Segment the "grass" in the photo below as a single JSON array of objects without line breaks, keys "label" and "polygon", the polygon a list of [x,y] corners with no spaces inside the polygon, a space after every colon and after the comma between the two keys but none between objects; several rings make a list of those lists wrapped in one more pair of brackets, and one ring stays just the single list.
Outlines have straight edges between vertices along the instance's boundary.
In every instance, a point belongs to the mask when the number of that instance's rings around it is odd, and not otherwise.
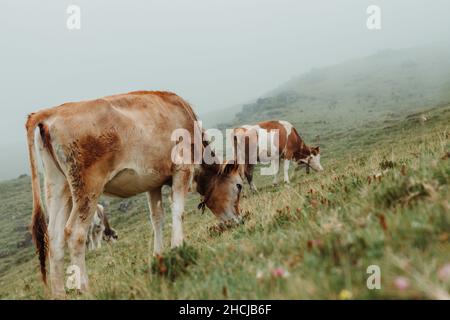
[{"label": "grass", "polygon": [[158,256],[153,259],[151,263],[151,269],[152,273],[163,277],[167,277],[173,281],[178,277],[185,273],[186,273],[188,267],[195,264],[198,256],[196,249],[183,243],[183,246],[173,249],[161,256]]},{"label": "grass", "polygon": [[[153,237],[145,196],[133,197],[131,208],[124,213],[119,210],[120,200],[112,200],[108,210],[112,225],[119,231],[119,242],[87,254],[87,263],[91,284],[91,293],[82,296],[69,291],[68,299],[344,299],[428,299],[449,298],[450,278],[445,271],[450,262],[450,160],[445,156],[450,150],[450,116],[448,75],[450,70],[446,51],[430,52],[426,49],[401,52],[388,51],[366,58],[312,71],[291,81],[268,96],[245,106],[232,124],[250,123],[265,119],[276,118],[290,120],[310,144],[320,134],[323,172],[306,175],[304,171],[291,169],[291,185],[271,186],[272,177],[260,176],[258,170],[254,170],[259,193],[251,193],[246,184],[242,201],[244,223],[239,225],[219,225],[208,209],[203,215],[197,209],[199,196],[194,194],[189,197],[184,218],[185,245],[158,258],[152,258]],[[37,259],[29,242],[28,224],[30,220],[31,202],[30,180],[27,176],[0,183],[0,299],[42,299],[50,297],[40,280]],[[381,290],[369,290],[366,285],[370,265],[379,265],[381,272]],[[165,196],[166,227],[165,242],[169,246],[171,226],[170,210]]]},{"label": "grass", "polygon": [[[86,254],[92,292],[83,296],[70,293],[68,298],[109,299],[334,299],[344,298],[365,299],[388,299],[392,298],[425,299],[449,298],[450,281],[439,273],[442,267],[450,262],[450,160],[443,157],[450,150],[450,105],[421,111],[429,119],[424,123],[412,120],[416,117],[400,116],[386,128],[381,120],[378,126],[349,131],[339,139],[330,139],[322,150],[323,173],[306,175],[302,170],[291,170],[291,185],[271,186],[271,177],[263,177],[255,170],[259,192],[254,194],[245,186],[242,208],[246,223],[231,227],[219,225],[208,209],[203,215],[196,208],[200,198],[195,194],[189,197],[184,220],[186,245],[155,260],[152,256],[152,233],[144,196],[133,198],[131,209],[125,213],[118,211],[119,201],[112,201],[109,208],[112,223],[119,233],[119,242]],[[4,299],[47,299],[48,294],[40,281],[37,260],[29,246],[1,260],[0,297]],[[19,208],[29,220],[29,178],[22,178],[0,184],[3,191],[11,193],[1,201],[9,205],[7,213]],[[369,290],[366,285],[369,265],[378,265],[381,270],[381,290]],[[15,243],[17,235],[2,225],[2,241]],[[171,225],[170,210],[165,202],[166,216],[165,241],[168,246]],[[396,283],[400,276],[406,278],[410,286],[401,290]]]}]

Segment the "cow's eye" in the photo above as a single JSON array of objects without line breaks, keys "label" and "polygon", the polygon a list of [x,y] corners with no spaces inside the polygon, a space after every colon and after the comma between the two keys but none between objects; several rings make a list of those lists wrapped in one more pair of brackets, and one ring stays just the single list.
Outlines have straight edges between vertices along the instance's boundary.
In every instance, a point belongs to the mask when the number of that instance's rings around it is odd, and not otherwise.
[{"label": "cow's eye", "polygon": [[242,189],[242,184],[238,183],[239,184],[236,184],[237,189],[238,187],[239,193]]}]

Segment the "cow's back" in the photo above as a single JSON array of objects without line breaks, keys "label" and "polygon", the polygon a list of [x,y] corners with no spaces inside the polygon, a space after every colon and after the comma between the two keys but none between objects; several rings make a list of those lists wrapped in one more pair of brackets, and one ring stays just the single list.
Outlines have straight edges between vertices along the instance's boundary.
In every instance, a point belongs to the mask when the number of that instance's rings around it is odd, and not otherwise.
[{"label": "cow's back", "polygon": [[260,122],[256,125],[262,129],[266,129],[268,133],[278,130],[278,150],[280,155],[284,153],[287,144],[288,134],[286,126],[280,121],[273,120],[271,121],[266,121]]},{"label": "cow's back", "polygon": [[[44,111],[50,114],[45,121],[49,132],[52,145],[63,171],[85,175],[76,179],[87,180],[91,176],[97,177],[101,175],[108,181],[108,187],[120,196],[130,196],[143,191],[151,186],[161,184],[171,176],[173,168],[171,153],[174,144],[171,140],[171,134],[175,129],[184,128],[193,134],[196,117],[188,103],[173,93],[153,91],[140,91],[110,96],[99,99],[66,104]],[[132,189],[121,191],[122,186],[128,184],[133,185]]]}]

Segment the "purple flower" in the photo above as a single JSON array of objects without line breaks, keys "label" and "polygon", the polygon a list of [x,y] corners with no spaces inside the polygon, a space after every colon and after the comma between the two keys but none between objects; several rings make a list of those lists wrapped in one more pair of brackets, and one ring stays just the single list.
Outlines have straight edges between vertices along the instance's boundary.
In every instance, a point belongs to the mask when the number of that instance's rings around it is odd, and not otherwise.
[{"label": "purple flower", "polygon": [[403,291],[408,289],[410,286],[410,282],[408,278],[401,276],[399,276],[395,278],[394,283],[395,287],[399,290]]},{"label": "purple flower", "polygon": [[285,278],[289,276],[289,273],[285,269],[281,267],[276,267],[278,268],[274,268],[271,272],[271,275],[275,278]]},{"label": "purple flower", "polygon": [[450,280],[450,263],[447,263],[441,267],[438,271],[437,274],[439,279],[443,281],[447,281]]}]

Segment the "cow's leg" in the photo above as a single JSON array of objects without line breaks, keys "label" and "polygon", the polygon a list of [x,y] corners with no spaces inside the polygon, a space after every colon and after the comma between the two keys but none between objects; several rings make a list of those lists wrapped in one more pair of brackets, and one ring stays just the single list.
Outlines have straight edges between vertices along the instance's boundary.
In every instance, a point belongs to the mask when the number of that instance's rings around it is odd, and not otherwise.
[{"label": "cow's leg", "polygon": [[245,175],[248,182],[252,191],[256,192],[257,190],[256,186],[253,181],[253,173],[255,165],[254,164],[250,164],[246,166]]},{"label": "cow's leg", "polygon": [[290,160],[286,159],[284,161],[284,182],[286,183],[290,183],[289,176],[289,168]]},{"label": "cow's leg", "polygon": [[93,239],[93,243],[92,248],[93,250],[97,249],[97,245],[98,233],[97,231],[94,231],[92,238]]},{"label": "cow's leg", "polygon": [[44,148],[42,144],[39,144],[45,173],[45,194],[46,206],[49,218],[48,232],[49,240],[49,252],[48,256],[49,260],[49,268],[51,288],[52,294],[56,297],[65,297],[64,276],[64,253],[65,247],[64,228],[70,212],[72,203],[71,196],[68,183],[65,176],[61,173],[60,169],[56,166],[54,160]]},{"label": "cow's leg", "polygon": [[94,243],[93,230],[90,229],[92,228],[89,228],[87,238],[87,246],[90,251],[92,251],[94,248]]},{"label": "cow's leg", "polygon": [[88,250],[92,251],[94,248],[94,228],[92,224],[91,224],[88,230],[87,239],[86,243],[87,245]]},{"label": "cow's leg", "polygon": [[152,226],[154,231],[154,250],[153,254],[156,256],[162,253],[164,249],[163,236],[164,218],[164,214],[162,206],[161,188],[157,188],[147,192],[147,196],[150,213]]},{"label": "cow's leg", "polygon": [[71,206],[71,201],[69,189],[67,182],[64,181],[59,184],[54,184],[50,182],[47,188],[47,203],[49,219],[48,233],[49,237],[49,260],[50,278],[52,294],[57,297],[62,297],[65,295],[64,278],[64,249],[65,245],[64,232],[64,228],[68,218]]},{"label": "cow's leg", "polygon": [[182,245],[184,240],[182,226],[182,217],[184,210],[185,200],[188,190],[190,178],[191,178],[192,170],[191,168],[184,168],[175,172],[172,179],[172,193],[173,197],[172,210],[172,228],[171,247],[173,248]]},{"label": "cow's leg", "polygon": [[104,188],[88,188],[86,187],[81,190],[72,190],[73,207],[66,225],[65,228],[65,235],[70,253],[71,261],[71,265],[77,267],[79,272],[80,277],[79,281],[80,287],[78,289],[83,292],[88,291],[88,278],[85,261],[86,240],[91,222],[97,208],[97,201],[101,191]]},{"label": "cow's leg", "polygon": [[96,243],[96,248],[99,249],[101,248],[101,244],[103,233],[103,231],[99,231],[101,232],[98,232],[96,236],[97,236]]},{"label": "cow's leg", "polygon": [[273,180],[273,184],[276,185],[278,184],[278,177],[280,165],[280,161],[282,160],[278,159],[276,160],[275,161],[275,171]]}]

